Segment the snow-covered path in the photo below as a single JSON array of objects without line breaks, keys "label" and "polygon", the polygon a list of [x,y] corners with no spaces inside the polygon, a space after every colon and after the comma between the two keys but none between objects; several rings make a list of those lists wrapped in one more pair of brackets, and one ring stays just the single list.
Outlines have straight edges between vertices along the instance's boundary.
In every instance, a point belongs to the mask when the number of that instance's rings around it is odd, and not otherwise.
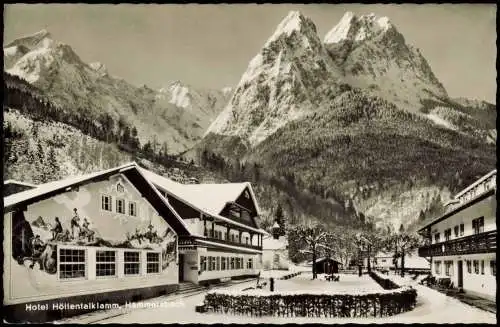
[{"label": "snow-covered path", "polygon": [[[417,289],[418,295],[416,308],[412,311],[391,317],[366,319],[358,318],[306,318],[254,317],[205,313],[195,313],[195,306],[203,302],[204,293],[176,300],[170,304],[166,304],[162,307],[152,308],[139,308],[122,315],[97,322],[100,323],[202,323],[206,324],[221,323],[273,323],[277,324],[290,323],[381,323],[487,323],[496,324],[495,314],[475,308],[424,286],[418,285],[414,281],[402,280],[398,277],[390,276],[397,282],[401,284],[408,284]],[[228,289],[241,289],[255,284],[255,281],[229,286]]]}]

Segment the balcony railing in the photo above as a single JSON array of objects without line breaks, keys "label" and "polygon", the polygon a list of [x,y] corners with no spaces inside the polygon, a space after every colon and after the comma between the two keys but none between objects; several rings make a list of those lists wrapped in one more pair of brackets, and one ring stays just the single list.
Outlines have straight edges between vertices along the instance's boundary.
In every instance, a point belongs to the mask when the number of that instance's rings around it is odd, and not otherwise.
[{"label": "balcony railing", "polygon": [[[207,241],[229,245],[247,248],[258,250],[262,250],[262,246],[248,244],[244,243],[228,241],[229,240],[223,240],[216,238],[211,237],[207,237]],[[195,238],[188,237],[190,238],[183,238],[179,239],[178,244],[178,245],[183,247],[190,246],[194,246],[196,243]]]},{"label": "balcony railing", "polygon": [[479,253],[496,252],[496,239],[497,231],[495,230],[452,240],[429,245],[419,248],[418,252],[420,257],[429,257],[453,255],[474,254]]},{"label": "balcony railing", "polygon": [[257,245],[253,245],[241,242],[235,242],[228,240],[224,240],[216,238],[210,237],[209,238],[208,236],[207,241],[229,245],[243,247],[249,248],[257,250],[262,250],[262,247]]}]

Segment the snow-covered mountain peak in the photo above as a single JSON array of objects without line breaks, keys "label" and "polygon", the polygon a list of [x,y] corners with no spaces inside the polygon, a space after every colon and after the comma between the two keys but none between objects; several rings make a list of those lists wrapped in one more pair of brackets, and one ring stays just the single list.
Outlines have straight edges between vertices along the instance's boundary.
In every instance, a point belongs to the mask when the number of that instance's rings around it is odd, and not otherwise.
[{"label": "snow-covered mountain peak", "polygon": [[316,34],[316,27],[310,18],[303,15],[298,11],[291,11],[279,24],[276,29],[272,36],[268,39],[265,46],[269,45],[271,43],[279,38],[284,35],[289,36],[294,32],[305,32],[309,31]]},{"label": "snow-covered mountain peak", "polygon": [[337,25],[325,35],[324,42],[326,44],[338,43],[346,40],[357,41],[361,41],[365,39],[371,38],[384,32],[385,32],[394,27],[391,23],[388,17],[379,17],[372,13],[358,17],[353,12],[346,12]]},{"label": "snow-covered mountain peak", "polygon": [[9,43],[4,46],[4,48],[8,48],[16,46],[21,46],[26,48],[32,50],[36,48],[41,45],[42,46],[46,46],[48,41],[52,39],[51,33],[44,29],[40,31],[33,34],[29,35],[16,39]]}]

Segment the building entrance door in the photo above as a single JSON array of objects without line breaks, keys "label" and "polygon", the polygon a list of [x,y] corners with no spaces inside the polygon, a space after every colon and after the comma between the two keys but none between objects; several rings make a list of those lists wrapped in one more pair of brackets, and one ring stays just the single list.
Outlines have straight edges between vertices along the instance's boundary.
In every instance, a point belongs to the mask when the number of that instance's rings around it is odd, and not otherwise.
[{"label": "building entrance door", "polygon": [[179,254],[179,281],[182,282],[184,281],[184,254]]},{"label": "building entrance door", "polygon": [[458,285],[457,285],[459,289],[463,289],[463,262],[462,260],[458,260],[457,263],[457,268]]}]

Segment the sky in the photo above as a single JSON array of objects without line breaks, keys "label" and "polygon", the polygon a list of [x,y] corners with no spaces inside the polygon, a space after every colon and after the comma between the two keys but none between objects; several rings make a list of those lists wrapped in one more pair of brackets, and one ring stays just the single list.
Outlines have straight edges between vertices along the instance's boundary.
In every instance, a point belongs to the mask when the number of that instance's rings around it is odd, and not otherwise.
[{"label": "sky", "polygon": [[418,5],[311,4],[307,5],[283,4],[257,5],[253,4],[213,5],[135,5],[131,4],[109,5],[67,4],[12,4],[4,6],[4,44],[16,38],[45,29],[49,31],[55,40],[69,44],[86,63],[98,61],[106,65],[110,74],[122,78],[135,85],[147,85],[153,88],[163,87],[176,80],[201,88],[220,88],[237,85],[249,62],[260,50],[282,19],[292,10],[297,10],[314,20],[321,39],[341,18],[347,10],[359,15],[373,13],[379,16],[387,16],[409,43],[417,47],[428,61],[433,71],[452,97],[466,97],[496,103],[496,4]]}]

